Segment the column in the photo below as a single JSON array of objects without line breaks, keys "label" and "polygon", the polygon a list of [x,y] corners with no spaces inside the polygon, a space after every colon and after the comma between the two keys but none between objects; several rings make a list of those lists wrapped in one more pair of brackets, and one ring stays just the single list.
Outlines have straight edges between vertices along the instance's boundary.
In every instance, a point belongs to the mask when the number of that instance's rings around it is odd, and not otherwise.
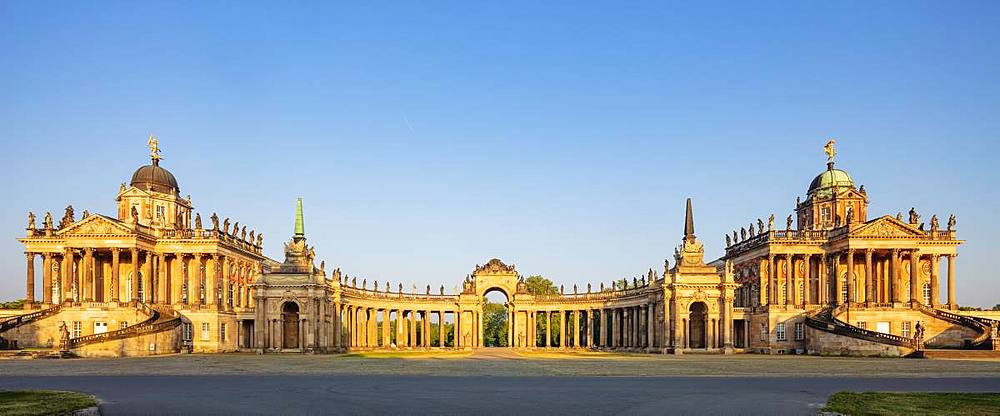
[{"label": "column", "polygon": [[[215,309],[218,307],[217,303],[218,295],[217,291],[219,268],[219,257],[216,255],[212,255],[206,259],[206,272],[205,295],[206,303],[210,309]],[[211,267],[207,264],[211,259]]]},{"label": "column", "polygon": [[423,331],[422,338],[424,341],[422,345],[425,349],[430,348],[431,344],[431,325],[430,323],[431,313],[429,310],[425,310],[423,314],[423,318],[424,322],[422,328],[423,326]]},{"label": "column", "polygon": [[403,310],[396,310],[396,341],[395,343],[397,348],[401,348],[403,345],[402,340],[404,337],[403,328],[404,324],[403,315]]},{"label": "column", "polygon": [[955,310],[957,307],[955,300],[954,271],[956,254],[947,255],[948,260],[947,281],[947,301],[948,309]]},{"label": "column", "polygon": [[30,308],[34,302],[35,285],[34,280],[35,271],[34,264],[35,253],[26,252],[26,286],[26,291],[25,306],[30,309]]},{"label": "column", "polygon": [[552,317],[552,311],[545,311],[546,321],[546,333],[545,346],[547,349],[551,347],[551,333],[552,327],[551,323]]},{"label": "column", "polygon": [[939,255],[931,255],[931,267],[930,271],[931,287],[931,302],[930,307],[935,308],[939,306],[940,302],[938,270],[939,268]]},{"label": "column", "polygon": [[768,305],[773,305],[777,304],[777,278],[775,256],[772,254],[768,256]]},{"label": "column", "polygon": [[156,303],[161,304],[167,304],[168,296],[167,271],[168,271],[167,263],[165,254],[161,253],[156,256],[157,262],[157,271],[158,281],[156,285],[158,289]]},{"label": "column", "polygon": [[607,316],[608,314],[606,309],[601,309],[600,316],[600,325],[599,342],[601,348],[608,348],[607,333],[608,329],[607,322],[608,321]]},{"label": "column", "polygon": [[578,311],[573,311],[573,348],[580,348],[580,311],[576,310]]},{"label": "column", "polygon": [[407,345],[410,347],[417,347],[416,328],[416,318],[417,310],[412,310],[414,311],[410,311],[409,324],[409,340]]},{"label": "column", "polygon": [[444,310],[439,310],[439,326],[438,330],[439,334],[439,348],[445,348],[446,333],[445,316],[446,315]]},{"label": "column", "polygon": [[87,246],[84,250],[84,255],[82,264],[77,270],[82,272],[80,279],[81,283],[78,287],[78,291],[82,294],[83,301],[90,302],[94,300],[93,296],[94,288],[94,278],[92,271],[93,249]]},{"label": "column", "polygon": [[194,254],[188,265],[188,305],[196,305],[200,303],[200,281],[201,259],[201,254]]},{"label": "column", "polygon": [[110,302],[119,302],[120,278],[120,248],[112,248],[112,260],[110,289]]},{"label": "column", "polygon": [[812,262],[813,254],[808,254],[803,257],[805,271],[803,285],[804,297],[802,301],[803,308],[806,308],[806,305],[812,304],[811,286],[812,272]]},{"label": "column", "polygon": [[833,261],[834,276],[833,277],[834,283],[833,304],[839,305],[844,302],[841,294],[843,291],[843,286],[845,282],[840,278],[841,274],[840,257],[841,255],[839,253],[834,256]]},{"label": "column", "polygon": [[[138,288],[139,276],[140,273],[138,263],[138,251],[135,247],[130,249],[131,261],[131,289],[130,302],[134,303],[138,302],[139,296]],[[194,331],[194,328],[191,330]]]},{"label": "column", "polygon": [[475,347],[479,348],[483,347],[484,333],[482,313],[482,308],[477,309],[479,310],[474,311],[475,317],[475,324],[477,328],[475,332],[478,336],[478,338],[475,342]]},{"label": "column", "polygon": [[872,303],[874,296],[873,262],[872,264],[873,249],[865,249],[865,303]]},{"label": "column", "polygon": [[619,341],[619,328],[618,330],[620,324],[619,319],[619,313],[618,309],[611,309],[611,331],[610,342],[609,346],[612,348],[616,348],[620,346]]},{"label": "column", "polygon": [[[825,252],[820,255],[819,271],[818,276],[819,279],[817,292],[818,298],[818,303],[825,306],[828,302],[829,288],[828,277],[829,275],[827,257]],[[750,330],[748,326],[745,332],[749,333]],[[750,344],[746,344],[748,348]]]},{"label": "column", "polygon": [[892,257],[890,262],[891,270],[891,275],[890,279],[892,286],[892,302],[902,302],[902,296],[900,288],[901,278],[901,262],[899,249],[892,249],[891,254]]},{"label": "column", "polygon": [[560,317],[560,330],[559,345],[559,349],[566,349],[566,313],[560,309],[559,313]]},{"label": "column", "polygon": [[44,306],[47,308],[52,304],[52,257],[50,253],[43,253],[43,292],[42,297]]},{"label": "column", "polygon": [[918,290],[919,274],[919,255],[917,249],[910,250],[910,301],[911,305],[919,302]]},{"label": "column", "polygon": [[848,302],[857,302],[856,296],[855,279],[854,257],[855,251],[854,249],[849,249],[847,255],[847,271],[845,279],[846,281],[846,286],[848,293]]},{"label": "column", "polygon": [[655,326],[656,322],[655,317],[655,311],[656,309],[655,304],[647,305],[647,348],[655,348]]},{"label": "column", "polygon": [[794,279],[794,267],[792,254],[786,254],[785,257],[786,270],[785,277],[785,305],[792,305],[796,302],[794,298],[796,294]]},{"label": "column", "polygon": [[458,349],[463,347],[463,343],[461,339],[462,334],[461,329],[461,308],[454,310],[454,316],[455,316],[453,328],[453,344],[454,348]]},{"label": "column", "polygon": [[228,262],[226,258],[222,256],[218,255],[214,256],[215,262],[219,271],[219,277],[221,278],[222,304],[222,309],[229,311],[232,310],[230,290],[232,283],[232,277],[229,272]]}]

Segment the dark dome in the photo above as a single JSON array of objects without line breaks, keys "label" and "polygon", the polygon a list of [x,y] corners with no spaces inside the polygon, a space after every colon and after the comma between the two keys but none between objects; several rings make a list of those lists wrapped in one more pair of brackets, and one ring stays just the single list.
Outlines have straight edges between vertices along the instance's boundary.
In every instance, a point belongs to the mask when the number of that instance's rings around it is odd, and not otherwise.
[{"label": "dark dome", "polygon": [[815,195],[821,197],[826,197],[830,196],[840,188],[849,188],[853,189],[855,185],[853,180],[848,173],[842,170],[833,168],[831,163],[826,171],[819,174],[811,183],[807,192],[811,196]]},{"label": "dark dome", "polygon": [[179,186],[173,174],[158,165],[158,161],[154,161],[152,165],[145,165],[136,170],[131,179],[131,185],[144,190],[165,193],[175,193],[179,192]]}]

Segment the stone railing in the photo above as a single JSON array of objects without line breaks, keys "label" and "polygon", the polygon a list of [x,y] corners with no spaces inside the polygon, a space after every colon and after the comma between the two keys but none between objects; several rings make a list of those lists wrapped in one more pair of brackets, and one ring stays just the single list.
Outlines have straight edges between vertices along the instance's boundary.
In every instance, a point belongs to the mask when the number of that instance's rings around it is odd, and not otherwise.
[{"label": "stone railing", "polygon": [[972,329],[981,334],[971,342],[971,348],[984,348],[988,349],[993,348],[991,341],[993,320],[962,315],[957,314],[929,307],[918,303],[917,308],[923,313],[945,321]]},{"label": "stone railing", "polygon": [[218,230],[194,229],[164,229],[161,233],[162,238],[175,239],[216,239],[233,245],[243,250],[258,254],[261,253],[261,247],[256,245],[255,242],[243,240],[238,236],[234,236],[228,235]]},{"label": "stone railing", "polygon": [[842,305],[835,308],[830,306],[825,307],[813,312],[806,316],[805,323],[812,328],[840,335],[872,342],[914,349],[917,348],[916,342],[911,339],[900,336],[862,329],[840,320],[835,317],[847,310],[846,305]]},{"label": "stone railing", "polygon": [[345,295],[353,296],[361,298],[382,299],[430,300],[438,301],[443,300],[458,300],[458,295],[444,294],[424,293],[426,294],[414,293],[396,292],[380,291],[372,289],[365,289],[347,286],[342,286]]},{"label": "stone railing", "polygon": [[38,311],[13,317],[0,322],[0,333],[4,332],[22,325],[50,316],[54,315],[60,312],[62,305],[53,305],[52,307]]},{"label": "stone railing", "polygon": [[139,303],[137,307],[142,312],[150,315],[150,317],[141,323],[117,330],[70,339],[69,348],[78,348],[87,345],[115,340],[131,338],[139,335],[155,333],[175,328],[182,322],[179,314],[173,311],[169,311],[170,319],[160,320],[163,313],[155,309],[144,303]]},{"label": "stone railing", "polygon": [[644,296],[648,294],[650,288],[656,287],[654,285],[646,284],[647,285],[635,286],[623,289],[607,290],[597,292],[549,294],[535,295],[534,298],[537,301],[582,301],[623,299],[636,296]]}]

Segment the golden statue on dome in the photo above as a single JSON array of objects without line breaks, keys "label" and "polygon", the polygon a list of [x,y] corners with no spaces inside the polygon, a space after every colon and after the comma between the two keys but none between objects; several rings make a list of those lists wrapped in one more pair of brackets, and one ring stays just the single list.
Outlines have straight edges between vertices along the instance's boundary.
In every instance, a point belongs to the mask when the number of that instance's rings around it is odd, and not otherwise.
[{"label": "golden statue on dome", "polygon": [[824,151],[828,157],[828,162],[833,162],[836,154],[835,145],[835,139],[831,139],[824,145]]},{"label": "golden statue on dome", "polygon": [[160,155],[159,156],[160,149],[158,145],[158,139],[151,133],[147,141],[147,146],[149,147],[150,151],[151,158],[155,161],[162,159]]}]

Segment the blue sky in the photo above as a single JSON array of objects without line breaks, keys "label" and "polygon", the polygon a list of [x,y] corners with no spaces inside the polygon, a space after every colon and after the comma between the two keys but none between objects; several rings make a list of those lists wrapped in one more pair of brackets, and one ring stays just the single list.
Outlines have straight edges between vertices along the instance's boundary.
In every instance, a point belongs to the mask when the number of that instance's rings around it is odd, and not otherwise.
[{"label": "blue sky", "polygon": [[60,215],[65,205],[113,215],[117,186],[148,161],[145,140],[150,131],[159,136],[166,166],[206,219],[214,211],[264,232],[266,253],[276,259],[292,230],[294,198],[304,197],[307,235],[321,259],[353,276],[454,289],[476,264],[498,256],[525,274],[542,274],[570,288],[660,269],[682,235],[684,198],[694,198],[696,229],[712,259],[722,254],[723,234],[773,212],[783,219],[826,163],[820,147],[830,137],[838,139],[838,164],[868,189],[872,214],[894,214],[914,206],[925,216],[957,214],[962,245],[957,265],[959,303],[992,306],[1000,301],[993,240],[1000,234],[997,160],[1000,126],[1000,2],[886,2],[593,3],[581,2],[417,2],[379,6],[323,3],[134,3],[0,2],[0,185],[6,198],[0,212],[0,300],[23,297],[25,259],[15,238],[22,235],[27,211]]}]

